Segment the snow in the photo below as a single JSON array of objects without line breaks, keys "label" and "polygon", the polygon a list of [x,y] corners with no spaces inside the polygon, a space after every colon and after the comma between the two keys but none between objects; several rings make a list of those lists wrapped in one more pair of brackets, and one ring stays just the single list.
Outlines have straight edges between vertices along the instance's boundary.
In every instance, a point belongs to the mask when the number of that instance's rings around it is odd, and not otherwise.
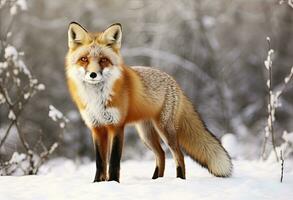
[{"label": "snow", "polygon": [[6,62],[0,62],[0,69],[6,69],[8,67],[8,63]]},{"label": "snow", "polygon": [[9,58],[16,59],[18,57],[18,53],[15,47],[11,45],[8,45],[5,49],[4,57],[7,59]]},{"label": "snow", "polygon": [[7,38],[10,38],[12,36],[12,32],[9,31],[7,34]]},{"label": "snow", "polygon": [[214,18],[210,16],[203,16],[203,23],[205,27],[209,28],[214,26],[216,22],[214,21],[216,21],[215,18]]},{"label": "snow", "polygon": [[274,52],[273,48],[272,50],[271,48],[268,52],[267,58],[264,62],[266,69],[269,70],[272,66],[272,56]]},{"label": "snow", "polygon": [[286,85],[289,81],[290,81],[293,76],[293,67],[292,65],[290,73],[287,77],[285,77],[284,81]]},{"label": "snow", "polygon": [[16,162],[17,163],[23,161],[26,157],[26,155],[21,153],[15,152],[14,152],[9,162],[9,163],[13,163]]},{"label": "snow", "polygon": [[287,142],[292,143],[293,145],[293,132],[288,133],[287,131],[284,131],[282,138]]},{"label": "snow", "polygon": [[[12,173],[12,171],[14,175],[23,175],[23,169],[27,169],[29,166],[28,156],[27,155],[22,153],[14,152],[10,160],[6,162],[6,167],[0,168],[0,176],[1,176]],[[1,200],[1,196],[0,198]],[[8,166],[10,167],[7,167]]]},{"label": "snow", "polygon": [[25,74],[30,78],[31,78],[31,74],[29,70],[22,60],[18,60],[17,65],[20,70],[21,71]]},{"label": "snow", "polygon": [[239,146],[236,136],[233,134],[227,133],[229,134],[226,134],[221,138],[221,142],[223,146],[232,158],[236,158],[238,156],[238,152]]},{"label": "snow", "polygon": [[38,90],[40,91],[45,90],[45,85],[43,84],[39,84],[37,87]]},{"label": "snow", "polygon": [[270,79],[269,81],[268,79],[266,84],[269,89],[270,87]]},{"label": "snow", "polygon": [[16,118],[15,113],[12,111],[14,110],[10,110],[8,115],[8,119],[15,120]]},{"label": "snow", "polygon": [[[5,47],[4,55],[5,59],[10,60],[12,60],[14,64],[18,69],[15,69],[13,70],[19,70],[25,74],[30,78],[31,78],[31,74],[27,67],[21,59],[19,59],[19,56],[20,54],[15,47],[11,45],[7,45],[6,49]],[[0,69],[3,68],[3,69],[7,68],[7,63],[0,63]],[[16,73],[15,75],[17,75]]]},{"label": "snow", "polygon": [[64,128],[65,127],[65,123],[63,122],[62,122],[59,124],[60,128]]},{"label": "snow", "polygon": [[4,98],[3,94],[0,93],[0,104],[5,103],[5,98]]},{"label": "snow", "polygon": [[27,10],[27,1],[25,0],[16,0],[10,8],[10,13],[12,16],[17,14],[19,9],[23,11],[26,10]]},{"label": "snow", "polygon": [[121,183],[113,182],[109,182],[91,183],[94,177],[95,167],[94,162],[90,163],[79,165],[68,159],[56,159],[49,162],[40,169],[40,175],[34,176],[24,176],[20,177],[6,176],[0,177],[0,199],[19,200],[47,200],[70,199],[80,200],[95,199],[117,199],[121,200],[128,199],[142,200],[147,199],[164,199],[168,200],[177,199],[200,199],[202,200],[223,199],[227,200],[232,199],[263,199],[261,200],[271,199],[286,200],[293,199],[293,161],[285,160],[284,178],[283,183],[280,183],[280,164],[267,162],[253,161],[234,161],[234,175],[230,178],[217,178],[212,176],[204,169],[189,159],[186,159],[187,176],[186,180],[175,178],[175,165],[173,160],[168,159],[166,163],[166,168],[165,177],[154,180],[151,179],[152,173],[154,169],[154,161],[128,161],[122,162],[121,171]]},{"label": "snow", "polygon": [[49,114],[48,114],[50,118],[54,121],[58,121],[56,120],[61,119],[63,118],[63,114],[52,105],[50,105],[49,108]]},{"label": "snow", "polygon": [[64,128],[65,127],[65,123],[69,122],[69,120],[64,116],[62,112],[57,109],[52,105],[49,105],[49,114],[48,114],[51,119],[56,122],[59,121],[59,124],[60,128]]},{"label": "snow", "polygon": [[52,154],[56,149],[57,147],[58,149],[58,145],[59,146],[57,142],[55,142],[50,148],[49,153]]},{"label": "snow", "polygon": [[27,10],[27,1],[25,0],[17,0],[16,5],[18,5],[19,6],[21,10]]},{"label": "snow", "polygon": [[12,16],[17,14],[17,6],[16,5],[12,5],[10,9],[10,13]]},{"label": "snow", "polygon": [[29,98],[31,94],[30,93],[29,91],[28,93],[26,93],[24,94],[24,98],[25,100]]},{"label": "snow", "polygon": [[31,79],[30,81],[32,85],[34,85],[38,83],[38,80],[36,79]]},{"label": "snow", "polygon": [[18,75],[19,73],[18,69],[14,69],[13,71],[14,75]]}]

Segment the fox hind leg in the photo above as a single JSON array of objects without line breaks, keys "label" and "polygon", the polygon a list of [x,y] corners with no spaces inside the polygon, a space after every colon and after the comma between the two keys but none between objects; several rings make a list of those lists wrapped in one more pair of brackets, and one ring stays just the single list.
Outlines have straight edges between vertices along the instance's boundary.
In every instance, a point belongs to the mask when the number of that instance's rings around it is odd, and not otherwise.
[{"label": "fox hind leg", "polygon": [[144,143],[149,149],[153,151],[156,157],[156,164],[155,171],[154,171],[152,179],[155,179],[159,177],[163,177],[165,168],[165,154],[161,146],[160,142],[160,138],[156,130],[151,121],[146,121],[136,124],[136,127],[139,133],[140,138],[141,138]]},{"label": "fox hind leg", "polygon": [[162,125],[162,123],[158,122],[156,122],[156,126],[155,126],[164,142],[168,145],[174,159],[176,163],[176,176],[179,178],[185,179],[185,169],[184,156],[180,148],[176,130],[173,123],[166,123],[166,125]]}]

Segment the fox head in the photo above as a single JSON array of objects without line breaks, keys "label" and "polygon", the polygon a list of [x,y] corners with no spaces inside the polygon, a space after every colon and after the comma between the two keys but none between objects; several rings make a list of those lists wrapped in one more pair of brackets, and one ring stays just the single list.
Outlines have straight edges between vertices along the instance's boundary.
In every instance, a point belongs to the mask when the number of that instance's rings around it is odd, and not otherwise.
[{"label": "fox head", "polygon": [[112,80],[118,77],[121,73],[122,68],[121,67],[123,61],[122,60],[120,53],[122,34],[122,28],[121,24],[117,23],[113,24],[106,29],[102,32],[89,32],[84,28],[76,22],[72,22],[69,26],[68,31],[68,46],[69,50],[66,58],[67,74],[73,78],[79,81],[90,84],[98,84],[102,82],[107,82],[108,80]]}]

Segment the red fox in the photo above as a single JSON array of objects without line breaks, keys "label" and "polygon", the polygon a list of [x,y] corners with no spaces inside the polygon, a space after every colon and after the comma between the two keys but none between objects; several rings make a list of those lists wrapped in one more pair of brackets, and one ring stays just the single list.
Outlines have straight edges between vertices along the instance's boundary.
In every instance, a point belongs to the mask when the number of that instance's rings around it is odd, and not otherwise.
[{"label": "red fox", "polygon": [[177,169],[177,177],[185,179],[185,170],[184,157],[182,150],[212,174],[218,177],[229,177],[232,172],[232,165],[230,157],[219,141],[206,127],[203,121],[174,79],[166,73],[150,67],[130,67],[125,65],[120,53],[122,34],[121,24],[117,23],[110,26],[102,32],[89,32],[75,21],[69,24],[68,37],[68,44],[69,48],[66,58],[66,73],[69,90],[73,99],[79,110],[84,121],[91,131],[96,153],[96,172],[94,182],[113,180],[119,182],[121,157],[124,137],[124,126],[130,123],[135,123],[142,140],[149,149],[153,151],[156,157],[156,165],[152,179],[163,177],[165,166],[165,154],[160,143],[160,138],[168,145],[176,163]]}]

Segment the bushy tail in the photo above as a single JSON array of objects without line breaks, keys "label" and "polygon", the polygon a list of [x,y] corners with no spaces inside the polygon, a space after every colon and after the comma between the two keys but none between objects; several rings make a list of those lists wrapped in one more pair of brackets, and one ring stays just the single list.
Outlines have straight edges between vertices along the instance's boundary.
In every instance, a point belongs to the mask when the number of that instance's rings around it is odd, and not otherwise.
[{"label": "bushy tail", "polygon": [[182,148],[190,157],[196,161],[201,165],[209,170],[209,172],[218,177],[229,177],[232,172],[232,165],[231,158],[223,147],[218,139],[206,128],[198,113],[194,109],[191,103],[184,96],[182,104],[182,109],[180,125],[180,130],[178,133],[179,143]]}]

